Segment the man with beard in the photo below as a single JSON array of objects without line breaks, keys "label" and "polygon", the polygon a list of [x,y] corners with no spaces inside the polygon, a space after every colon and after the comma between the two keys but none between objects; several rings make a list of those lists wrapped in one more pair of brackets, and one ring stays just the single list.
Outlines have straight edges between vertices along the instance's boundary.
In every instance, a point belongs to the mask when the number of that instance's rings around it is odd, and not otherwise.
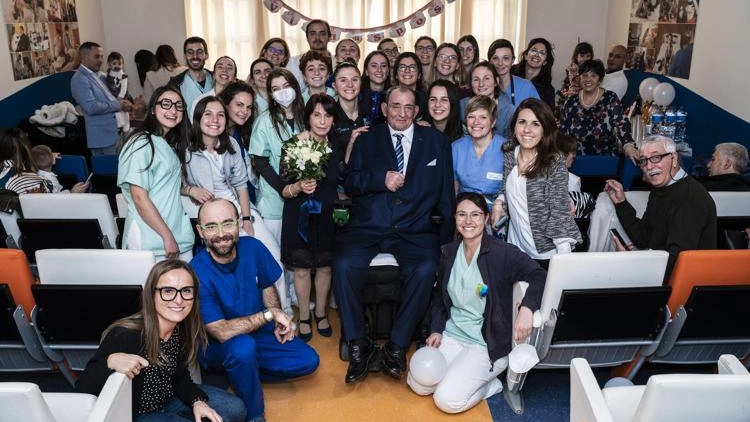
[{"label": "man with beard", "polygon": [[[327,45],[330,40],[331,34],[330,26],[326,21],[319,19],[313,19],[307,24],[306,31],[306,36],[309,47],[309,51],[317,51],[326,56],[330,64],[331,54],[327,49]],[[286,66],[287,69],[293,73],[299,84],[303,91],[307,85],[304,79],[304,75],[300,69],[300,62],[301,58],[306,52],[290,58]]]},{"label": "man with beard", "polygon": [[281,269],[265,246],[253,237],[239,237],[239,224],[236,206],[224,199],[211,199],[202,205],[198,214],[198,231],[208,248],[196,255],[191,264],[200,280],[199,296],[201,314],[210,340],[200,360],[203,368],[222,368],[226,370],[235,392],[245,403],[250,421],[264,421],[264,403],[261,382],[276,382],[307,375],[315,371],[319,364],[319,357],[314,350],[295,336],[292,318],[281,309],[274,283],[281,274]]},{"label": "man with beard", "polygon": [[[679,164],[675,144],[670,138],[656,135],[645,139],[639,149],[637,162],[649,182],[655,188],[650,193],[645,211],[641,218],[636,218],[636,211],[626,198],[622,185],[614,180],[607,180],[604,189],[614,205],[617,217],[636,248],[643,249],[665,250],[670,254],[665,275],[665,283],[667,282],[680,251],[702,249],[717,249],[717,216],[716,207],[713,200],[704,187],[681,168]],[[614,238],[617,250],[625,250],[631,245],[623,245]]]},{"label": "man with beard", "polygon": [[214,85],[213,77],[210,71],[204,68],[205,63],[208,58],[207,42],[202,38],[195,36],[185,40],[183,49],[186,63],[188,69],[170,79],[169,84],[179,89],[184,99],[186,110],[191,110],[193,103],[197,97],[212,90]]}]

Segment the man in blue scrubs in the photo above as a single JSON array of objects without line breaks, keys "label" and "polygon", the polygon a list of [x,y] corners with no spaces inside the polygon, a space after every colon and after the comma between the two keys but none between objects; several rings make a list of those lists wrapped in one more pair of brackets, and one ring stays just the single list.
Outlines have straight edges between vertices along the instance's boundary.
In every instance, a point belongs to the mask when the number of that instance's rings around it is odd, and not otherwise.
[{"label": "man in blue scrubs", "polygon": [[239,222],[236,206],[224,199],[211,199],[199,209],[199,233],[207,247],[190,262],[200,280],[199,294],[201,314],[210,340],[201,362],[204,367],[224,367],[236,393],[244,401],[251,421],[264,421],[264,406],[261,382],[286,380],[310,374],[319,366],[319,357],[313,349],[295,337],[292,319],[282,310],[274,284],[281,274],[281,269],[265,246],[253,237],[239,237]]}]

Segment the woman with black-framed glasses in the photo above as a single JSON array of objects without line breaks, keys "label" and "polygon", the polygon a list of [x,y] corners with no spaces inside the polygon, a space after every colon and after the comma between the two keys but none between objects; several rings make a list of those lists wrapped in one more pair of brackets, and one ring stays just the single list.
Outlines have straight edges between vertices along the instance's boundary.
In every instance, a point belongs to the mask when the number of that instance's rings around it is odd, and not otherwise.
[{"label": "woman with black-framed glasses", "polygon": [[213,422],[228,421],[245,421],[246,410],[241,400],[228,392],[215,387],[193,383],[188,370],[196,361],[207,341],[199,307],[199,281],[191,267],[186,262],[170,259],[156,264],[149,273],[143,290],[141,311],[113,323],[104,331],[99,348],[76,383],[76,391],[98,395],[110,374],[114,371],[124,374],[133,381],[133,419],[137,422],[199,420],[203,418]]},{"label": "woman with black-framed glasses", "polygon": [[195,236],[180,199],[180,193],[187,194],[187,188],[182,187],[182,169],[184,165],[184,151],[189,137],[187,121],[184,117],[185,103],[178,89],[168,86],[156,89],[149,103],[147,115],[142,125],[131,133],[120,150],[117,182],[128,205],[128,210],[123,235],[123,245],[124,249],[152,250],[158,260],[173,258],[190,259]]}]

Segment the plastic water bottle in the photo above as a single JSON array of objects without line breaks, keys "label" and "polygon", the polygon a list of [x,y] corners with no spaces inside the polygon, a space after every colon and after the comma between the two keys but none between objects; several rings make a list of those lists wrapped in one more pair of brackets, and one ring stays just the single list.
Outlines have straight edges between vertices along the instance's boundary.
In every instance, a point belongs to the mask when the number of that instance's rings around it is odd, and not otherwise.
[{"label": "plastic water bottle", "polygon": [[676,113],[674,109],[671,108],[666,111],[665,115],[664,122],[660,131],[662,136],[668,137],[674,140],[675,134],[675,125],[677,118]]},{"label": "plastic water bottle", "polygon": [[663,123],[665,115],[659,110],[651,113],[651,135],[661,135],[661,127]]},{"label": "plastic water bottle", "polygon": [[674,139],[676,143],[680,143],[687,142],[686,123],[687,117],[687,113],[683,109],[679,109],[676,113],[675,130]]}]

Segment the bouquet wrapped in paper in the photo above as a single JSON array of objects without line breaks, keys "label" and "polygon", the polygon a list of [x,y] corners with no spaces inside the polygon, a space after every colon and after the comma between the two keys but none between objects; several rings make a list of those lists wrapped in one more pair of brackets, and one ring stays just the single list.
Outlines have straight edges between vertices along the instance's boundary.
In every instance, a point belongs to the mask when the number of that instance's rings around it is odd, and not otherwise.
[{"label": "bouquet wrapped in paper", "polygon": [[327,144],[317,141],[312,138],[302,139],[294,136],[282,145],[283,152],[282,157],[286,172],[287,177],[291,180],[298,180],[311,179],[320,180],[325,177],[325,169],[332,151]]}]

